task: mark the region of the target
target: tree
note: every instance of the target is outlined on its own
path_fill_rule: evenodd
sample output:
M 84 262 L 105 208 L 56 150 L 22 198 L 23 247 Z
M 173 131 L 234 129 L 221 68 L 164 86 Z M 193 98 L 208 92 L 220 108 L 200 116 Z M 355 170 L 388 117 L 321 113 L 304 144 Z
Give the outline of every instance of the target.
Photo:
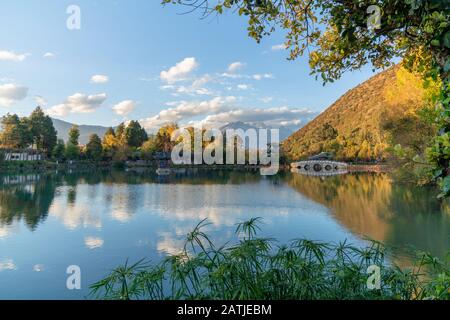
M 154 135 L 150 136 L 146 142 L 145 141 L 141 147 L 141 154 L 142 158 L 146 160 L 150 160 L 152 157 L 154 153 L 158 151 L 158 146 L 156 136 L 152 136 Z
M 123 134 L 125 143 L 129 146 L 137 148 L 141 146 L 148 138 L 148 136 L 144 128 L 143 129 L 138 121 L 131 121 L 125 129 Z
M 105 132 L 104 136 L 109 136 L 107 135 L 115 136 L 115 132 L 113 128 L 111 127 Z
M 321 129 L 318 133 L 318 135 L 319 139 L 323 141 L 327 140 L 331 140 L 336 139 L 338 135 L 338 131 L 329 123 L 328 122 L 324 124 L 323 124 Z
M 313 73 L 321 75 L 324 81 L 331 81 L 340 77 L 345 71 L 358 69 L 369 62 L 375 67 L 384 67 L 391 64 L 393 58 L 399 56 L 411 58 L 417 58 L 425 52 L 431 53 L 432 63 L 437 65 L 442 76 L 448 76 L 450 69 L 448 57 L 450 50 L 450 2 L 446 0 L 425 0 L 421 1 L 405 0 L 385 0 L 381 1 L 365 0 L 264 0 L 222 0 L 218 1 L 198 0 L 163 0 L 163 3 L 176 3 L 185 5 L 195 9 L 201 9 L 206 14 L 216 13 L 222 14 L 226 9 L 248 17 L 248 25 L 249 36 L 260 42 L 264 36 L 270 35 L 277 26 L 286 30 L 286 48 L 290 50 L 290 59 L 295 59 L 308 52 Z M 378 22 L 378 14 L 382 15 Z
M 120 145 L 116 151 L 113 156 L 113 162 L 117 164 L 118 164 L 122 163 L 126 161 L 131 157 L 132 153 L 132 151 L 129 146 L 125 145 Z
M 221 0 L 217 1 L 199 0 L 163 0 L 163 4 L 174 3 L 186 5 L 194 10 L 199 9 L 206 15 L 213 13 L 221 14 L 228 10 L 248 17 L 248 35 L 259 42 L 266 36 L 274 32 L 277 26 L 284 29 L 286 36 L 285 47 L 290 50 L 290 60 L 308 53 L 312 73 L 323 80 L 324 84 L 340 78 L 344 72 L 358 69 L 367 64 L 371 64 L 374 69 L 386 67 L 392 65 L 397 57 L 401 57 L 405 66 L 410 70 L 420 73 L 426 83 L 430 79 L 442 81 L 439 94 L 433 99 L 441 114 L 434 120 L 440 134 L 431 140 L 426 152 L 428 161 L 433 167 L 433 174 L 444 189 L 443 196 L 450 196 L 450 12 L 450 1 L 446 0 L 260 0 Z
M 80 149 L 78 145 L 76 145 L 69 141 L 66 145 L 65 152 L 65 158 L 69 160 L 75 160 L 79 159 L 80 155 Z
M 115 133 L 115 137 L 119 143 L 123 143 L 124 141 L 124 136 L 125 128 L 126 128 L 124 123 L 121 123 L 122 124 L 118 124 L 120 125 L 116 127 Z
M 57 133 L 54 127 L 52 119 L 44 114 L 43 110 L 38 106 L 31 114 L 27 121 L 31 134 L 33 138 L 33 142 L 36 146 L 38 150 L 46 151 L 48 155 L 51 153 L 57 142 Z
M 68 135 L 69 137 L 69 142 L 74 145 L 77 146 L 79 145 L 79 141 L 80 133 L 79 128 L 77 125 L 73 125 L 69 131 Z
M 61 139 L 60 138 L 57 142 L 57 143 L 53 150 L 52 154 L 53 158 L 59 161 L 63 159 L 65 154 L 65 145 L 63 140 Z
M 86 147 L 86 154 L 89 159 L 97 161 L 101 160 L 103 152 L 102 142 L 100 138 L 97 134 L 93 134 L 89 137 L 89 141 Z
M 115 135 L 114 129 L 113 128 L 109 128 L 106 132 L 102 140 L 102 146 L 105 152 L 109 153 L 112 152 L 117 149 L 119 143 Z
M 175 143 L 171 141 L 171 139 L 173 132 L 179 129 L 178 125 L 174 123 L 175 124 L 169 124 L 164 126 L 160 128 L 156 136 L 156 141 L 157 149 L 158 151 L 169 152 L 172 150 Z
M 0 135 L 0 142 L 2 146 L 9 148 L 25 148 L 29 146 L 32 142 L 31 133 L 24 119 L 20 119 L 16 114 L 12 115 L 8 113 L 6 116 L 2 117 L 1 122 L 2 131 Z

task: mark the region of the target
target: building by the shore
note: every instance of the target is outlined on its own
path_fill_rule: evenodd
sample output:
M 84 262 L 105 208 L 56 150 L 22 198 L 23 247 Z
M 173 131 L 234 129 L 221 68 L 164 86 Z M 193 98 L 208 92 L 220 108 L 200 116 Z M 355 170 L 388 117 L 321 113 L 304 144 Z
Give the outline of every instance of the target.
M 44 154 L 37 150 L 31 149 L 1 149 L 0 151 L 3 155 L 4 159 L 3 160 L 8 162 L 15 161 L 40 161 L 45 159 L 45 158 Z

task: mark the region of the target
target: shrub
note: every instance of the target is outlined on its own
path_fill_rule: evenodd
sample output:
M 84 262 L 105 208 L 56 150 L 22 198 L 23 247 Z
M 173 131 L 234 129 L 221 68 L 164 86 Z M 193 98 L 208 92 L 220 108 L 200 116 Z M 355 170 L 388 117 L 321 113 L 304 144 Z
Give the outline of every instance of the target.
M 91 286 L 91 297 L 103 299 L 143 299 L 156 300 L 173 299 L 264 300 L 279 299 L 283 300 L 348 299 L 450 299 L 450 275 L 448 261 L 445 263 L 425 253 L 417 253 L 417 263 L 410 269 L 402 269 L 388 261 L 388 251 L 381 243 L 373 241 L 365 248 L 358 248 L 347 243 L 329 244 L 301 239 L 293 241 L 287 245 L 276 247 L 274 239 L 260 238 L 256 237 L 260 218 L 238 224 L 236 232 L 240 237 L 239 243 L 217 247 L 202 230 L 208 224 L 203 220 L 188 236 L 181 254 L 166 257 L 160 264 L 152 265 L 143 260 L 131 265 L 127 263 L 113 270 L 110 275 Z M 381 273 L 381 287 L 377 290 L 369 290 L 367 284 L 368 278 L 367 269 L 373 265 L 379 266 Z

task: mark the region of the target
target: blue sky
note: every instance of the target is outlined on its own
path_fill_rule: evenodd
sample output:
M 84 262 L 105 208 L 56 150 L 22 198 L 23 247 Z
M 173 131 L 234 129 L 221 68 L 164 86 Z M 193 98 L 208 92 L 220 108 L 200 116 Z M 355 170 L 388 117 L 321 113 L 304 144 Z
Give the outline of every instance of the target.
M 186 9 L 178 6 L 161 6 L 158 0 L 100 0 L 96 1 L 28 0 L 13 0 L 0 2 L 0 115 L 10 112 L 27 115 L 39 102 L 50 115 L 79 124 L 92 124 L 110 126 L 129 119 L 141 120 L 149 130 L 170 120 L 182 123 L 204 122 L 211 123 L 223 123 L 231 121 L 263 122 L 272 125 L 301 126 L 316 113 L 322 111 L 347 91 L 372 75 L 371 68 L 345 75 L 340 81 L 324 87 L 310 75 L 306 57 L 293 61 L 287 61 L 288 52 L 273 47 L 283 43 L 283 34 L 280 30 L 259 44 L 247 36 L 245 18 L 230 14 L 201 20 L 198 13 L 181 15 Z M 69 16 L 66 11 L 69 5 L 77 5 L 81 10 L 81 30 L 69 30 L 65 24 Z

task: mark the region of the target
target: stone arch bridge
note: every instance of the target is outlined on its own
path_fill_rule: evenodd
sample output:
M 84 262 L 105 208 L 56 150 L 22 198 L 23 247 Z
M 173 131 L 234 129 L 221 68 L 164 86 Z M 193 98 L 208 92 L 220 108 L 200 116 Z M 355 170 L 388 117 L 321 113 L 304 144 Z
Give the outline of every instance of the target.
M 332 161 L 326 160 L 309 160 L 305 161 L 296 162 L 291 164 L 291 171 L 297 173 L 309 175 L 319 175 L 317 176 L 329 175 L 346 174 L 349 170 L 349 165 L 345 163 L 341 162 Z

